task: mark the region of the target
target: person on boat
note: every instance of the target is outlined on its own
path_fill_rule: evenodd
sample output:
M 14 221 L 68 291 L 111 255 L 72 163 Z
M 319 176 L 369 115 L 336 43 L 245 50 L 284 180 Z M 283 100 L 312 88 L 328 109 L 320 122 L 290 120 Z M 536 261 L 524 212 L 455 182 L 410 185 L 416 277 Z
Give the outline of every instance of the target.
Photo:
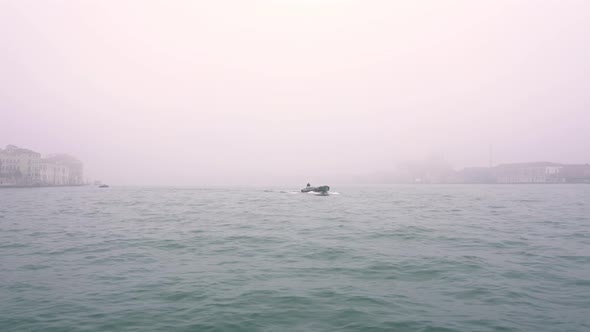
M 310 187 L 310 183 L 307 183 L 307 187 Z

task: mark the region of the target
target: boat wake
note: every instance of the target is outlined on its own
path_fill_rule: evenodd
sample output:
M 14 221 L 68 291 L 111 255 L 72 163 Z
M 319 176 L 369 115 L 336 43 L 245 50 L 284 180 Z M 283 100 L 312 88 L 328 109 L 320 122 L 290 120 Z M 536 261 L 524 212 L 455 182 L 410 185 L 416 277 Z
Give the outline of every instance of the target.
M 320 196 L 327 196 L 336 195 L 340 195 L 340 193 L 336 192 L 308 192 L 305 194 Z
M 341 195 L 340 194 L 339 192 L 318 192 L 310 191 L 308 192 L 303 192 L 303 194 L 313 195 L 320 196 Z M 289 190 L 280 190 L 279 193 L 284 194 L 291 194 L 295 195 L 298 194 L 302 194 L 302 192 L 301 191 Z M 274 192 L 269 190 L 267 191 L 265 190 L 265 192 L 272 192 Z

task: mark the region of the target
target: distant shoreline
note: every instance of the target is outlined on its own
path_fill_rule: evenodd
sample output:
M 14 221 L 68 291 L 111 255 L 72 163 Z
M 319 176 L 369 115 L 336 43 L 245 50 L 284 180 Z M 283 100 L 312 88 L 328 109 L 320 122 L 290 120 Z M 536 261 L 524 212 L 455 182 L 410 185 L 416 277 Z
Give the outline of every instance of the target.
M 570 182 L 552 183 L 549 182 L 545 183 L 374 183 L 340 184 L 340 186 L 370 186 L 374 185 L 379 186 L 386 185 L 396 185 L 435 186 L 443 185 L 458 186 L 464 185 L 465 186 L 480 186 L 484 185 L 489 186 L 504 186 L 515 185 L 519 186 L 526 185 L 531 185 L 540 186 L 545 185 L 549 186 L 554 185 L 590 185 L 590 182 Z M 67 187 L 97 187 L 96 185 L 86 184 L 80 185 L 0 185 L 0 189 L 25 189 L 44 188 Z M 155 185 L 155 187 L 182 187 L 184 186 L 172 185 Z M 136 187 L 138 186 L 143 187 L 145 186 L 150 187 L 154 185 L 130 185 L 122 187 Z M 220 185 L 223 187 L 232 187 L 232 185 Z M 195 185 L 188 185 L 188 187 L 192 187 Z M 243 185 L 237 185 L 237 187 L 241 187 Z M 248 187 L 252 185 L 245 185 Z M 214 188 L 216 185 L 213 185 Z
M 77 187 L 88 186 L 86 185 L 0 185 L 0 189 L 7 188 L 40 188 L 59 187 Z

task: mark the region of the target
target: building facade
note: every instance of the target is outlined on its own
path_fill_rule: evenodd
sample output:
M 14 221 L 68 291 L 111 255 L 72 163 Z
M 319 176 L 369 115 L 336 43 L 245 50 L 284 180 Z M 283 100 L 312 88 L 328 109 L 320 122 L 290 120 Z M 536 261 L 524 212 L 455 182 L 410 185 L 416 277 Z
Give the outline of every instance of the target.
M 5 149 L 0 149 L 0 186 L 42 186 L 65 185 L 83 185 L 83 163 L 71 156 L 65 155 L 52 155 L 45 158 L 42 158 L 40 153 L 12 145 L 8 145 Z
M 0 149 L 0 185 L 31 185 L 38 184 L 40 179 L 40 163 L 41 157 L 40 153 L 35 152 L 31 150 L 25 149 L 12 145 L 8 145 L 4 150 Z
M 41 169 L 40 173 L 41 183 L 44 185 L 70 185 L 69 174 L 69 170 L 67 166 L 52 162 L 42 161 L 40 168 Z
M 458 173 L 458 183 L 489 183 L 512 184 L 533 184 L 538 183 L 542 184 L 563 183 L 590 183 L 590 164 L 563 164 L 548 162 L 533 162 L 531 163 L 523 163 L 503 164 L 493 167 L 465 168 Z
M 564 165 L 548 162 L 538 162 L 534 163 L 524 163 L 506 164 L 500 165 L 494 168 L 494 173 L 497 183 L 563 183 L 565 180 L 561 173 Z
M 58 174 L 57 172 L 62 172 L 61 175 L 67 173 L 67 178 L 59 183 L 59 185 L 83 185 L 83 163 L 74 157 L 66 154 L 54 154 L 42 159 L 42 163 L 45 167 L 48 176 L 52 174 Z M 55 178 L 58 179 L 59 175 Z
M 561 172 L 564 178 L 566 183 L 590 183 L 590 164 L 567 164 L 563 166 Z

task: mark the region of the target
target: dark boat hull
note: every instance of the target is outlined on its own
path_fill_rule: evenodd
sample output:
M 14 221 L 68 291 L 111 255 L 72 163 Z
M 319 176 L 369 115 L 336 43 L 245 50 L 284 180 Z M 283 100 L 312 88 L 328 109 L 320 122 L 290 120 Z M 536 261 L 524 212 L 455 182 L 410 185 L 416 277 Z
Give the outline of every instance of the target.
M 318 187 L 306 187 L 300 191 L 305 193 L 308 192 L 327 193 L 330 189 L 330 187 L 328 186 L 320 186 Z

